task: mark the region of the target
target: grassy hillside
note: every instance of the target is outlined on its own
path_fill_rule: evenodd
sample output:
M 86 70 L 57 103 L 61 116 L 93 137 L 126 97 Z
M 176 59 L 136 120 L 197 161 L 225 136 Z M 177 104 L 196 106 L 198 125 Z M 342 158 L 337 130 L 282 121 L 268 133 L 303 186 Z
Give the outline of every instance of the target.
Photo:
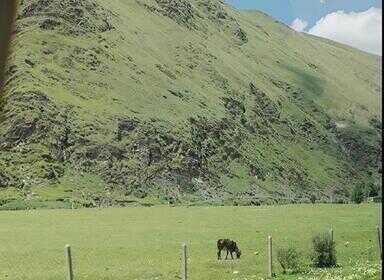
M 49 205 L 66 207 L 72 204 L 86 206 L 136 203 L 208 201 L 212 203 L 250 204 L 307 201 L 312 197 L 318 200 L 345 200 L 354 184 L 364 181 L 378 188 L 379 176 L 377 169 L 380 151 L 381 122 L 378 118 L 378 58 L 343 45 L 294 31 L 260 12 L 238 11 L 216 0 L 114 0 L 110 1 L 94 0 L 22 0 L 20 6 L 7 75 L 6 89 L 1 98 L 0 141 L 0 204 L 8 208 L 24 205 Z
M 45 279 L 54 280 L 64 278 L 64 246 L 69 243 L 72 247 L 75 278 L 80 280 L 109 279 L 165 280 L 180 279 L 180 255 L 181 243 L 186 242 L 188 246 L 188 279 L 195 280 L 207 279 L 212 280 L 248 279 L 257 280 L 267 279 L 267 236 L 272 234 L 275 279 L 296 280 L 322 280 L 341 279 L 374 280 L 378 278 L 379 272 L 378 251 L 375 228 L 378 218 L 377 204 L 349 205 L 327 205 L 304 205 L 245 207 L 167 207 L 157 206 L 149 208 L 56 210 L 0 212 L 1 233 L 0 238 L 0 279 L 25 280 Z M 310 267 L 311 239 L 317 233 L 326 232 L 333 227 L 339 267 L 331 269 L 316 269 Z M 277 249 L 292 246 L 300 252 L 302 273 L 290 275 L 284 274 L 277 260 Z M 228 261 L 217 261 L 216 240 L 227 237 L 236 240 L 242 252 L 240 260 Z M 294 225 L 286 221 L 294 221 Z

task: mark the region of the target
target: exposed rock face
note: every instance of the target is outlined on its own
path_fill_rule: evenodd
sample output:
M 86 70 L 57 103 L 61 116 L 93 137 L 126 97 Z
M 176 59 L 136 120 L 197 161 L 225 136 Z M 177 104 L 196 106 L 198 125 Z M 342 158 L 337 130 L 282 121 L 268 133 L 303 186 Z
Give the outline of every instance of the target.
M 7 102 L 11 105 L 5 108 L 10 108 L 3 113 L 6 121 L 4 122 L 6 129 L 5 133 L 1 135 L 0 142 L 3 147 L 13 147 L 21 143 L 32 143 L 42 141 L 47 137 L 47 134 L 57 122 L 56 119 L 59 113 L 59 110 L 53 102 L 49 99 L 47 95 L 39 91 L 29 91 L 27 92 L 17 92 L 11 95 Z
M 245 44 L 248 40 L 247 33 L 242 29 L 240 25 L 234 17 L 230 16 L 226 10 L 223 2 L 215 0 L 208 0 L 192 2 L 187 0 L 156 0 L 152 1 L 144 0 L 137 0 L 138 3 L 146 7 L 150 11 L 154 13 L 168 17 L 180 25 L 192 30 L 207 31 L 207 24 L 203 21 L 206 19 L 213 23 L 216 29 L 225 31 L 241 44 Z
M 159 10 L 163 15 L 168 17 L 176 21 L 177 23 L 182 24 L 189 27 L 193 26 L 193 21 L 196 15 L 196 12 L 188 1 L 184 0 L 156 0 L 156 1 L 160 8 L 160 10 Z
M 198 16 L 199 16 L 198 12 L 192 5 L 189 1 L 185 0 L 155 0 L 151 1 L 143 0 L 136 0 L 138 4 L 145 6 L 150 12 L 167 17 L 179 24 L 190 29 L 197 29 L 196 21 Z
M 210 21 L 214 22 L 217 28 L 223 29 L 231 34 L 234 38 L 240 42 L 240 44 L 244 44 L 248 42 L 247 34 L 241 27 L 237 20 L 226 11 L 226 8 L 223 2 L 214 0 L 207 0 L 209 1 L 203 0 L 205 1 L 198 1 L 197 5 L 204 15 L 206 15 Z
M 23 0 L 20 4 L 24 7 L 19 14 L 19 19 L 38 18 L 40 28 L 47 30 L 55 30 L 58 32 L 68 33 L 74 35 L 79 35 L 89 33 L 110 31 L 114 28 L 111 22 L 114 16 L 95 2 L 90 0 L 67 0 L 61 1 L 39 0 Z
M 79 0 L 22 0 L 17 21 L 15 44 L 7 71 L 6 90 L 0 101 L 0 188 L 14 188 L 23 195 L 38 187 L 66 187 L 66 194 L 53 199 L 61 201 L 71 199 L 85 206 L 112 205 L 126 205 L 133 199 L 144 199 L 148 196 L 155 201 L 170 203 L 204 201 L 242 205 L 284 202 L 308 202 L 313 195 L 320 201 L 329 201 L 329 197 L 345 200 L 348 196 L 349 187 L 365 178 L 378 178 L 374 170 L 380 162 L 381 124 L 377 121 L 368 121 L 376 112 L 366 104 L 359 104 L 370 97 L 352 99 L 362 92 L 372 93 L 376 87 L 375 81 L 366 77 L 376 72 L 373 58 L 343 47 L 337 48 L 333 45 L 305 35 L 299 36 L 293 31 L 262 14 L 238 12 L 219 0 L 147 0 L 125 1 Z M 351 100 L 359 106 L 344 112 L 341 120 L 336 113 Z M 339 77 L 329 65 L 342 65 L 347 73 Z M 303 49 L 303 55 L 296 49 L 299 44 Z M 336 126 L 341 122 L 347 126 Z
M 126 136 L 137 127 L 137 121 L 128 118 L 124 118 L 119 120 L 116 135 L 118 141 L 119 141 L 125 136 Z

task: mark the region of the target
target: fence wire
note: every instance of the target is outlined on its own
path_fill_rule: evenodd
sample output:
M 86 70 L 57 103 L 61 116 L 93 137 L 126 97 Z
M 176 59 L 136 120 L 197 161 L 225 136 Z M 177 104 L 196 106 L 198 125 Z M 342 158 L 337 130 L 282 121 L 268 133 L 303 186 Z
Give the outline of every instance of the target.
M 160 236 L 153 232 L 153 239 L 147 243 L 127 243 L 126 237 L 110 229 L 109 233 L 100 238 L 95 231 L 90 231 L 87 235 L 72 243 L 72 247 L 74 275 L 76 280 L 118 279 L 147 280 L 168 280 L 181 279 L 181 242 Z M 355 248 L 362 245 L 353 240 L 349 240 L 343 235 L 338 235 L 337 229 L 334 229 L 334 240 L 336 244 L 337 257 L 340 267 L 333 270 L 316 270 L 309 265 L 310 259 L 311 242 L 310 237 L 302 241 L 299 236 L 292 241 L 282 235 L 272 231 L 273 273 L 284 279 L 282 268 L 278 260 L 278 249 L 290 247 L 299 248 L 303 268 L 298 279 L 322 279 L 329 280 L 336 276 L 342 279 L 377 279 L 379 271 L 377 236 L 376 229 L 370 230 L 361 230 L 360 235 L 369 236 L 367 246 L 360 248 Z M 250 244 L 239 242 L 245 255 L 239 260 L 216 260 L 216 240 L 212 239 L 204 242 L 203 247 L 197 240 L 187 240 L 187 251 L 188 279 L 196 280 L 209 279 L 237 280 L 254 279 L 262 279 L 268 275 L 267 235 L 263 235 L 255 244 L 253 249 Z M 25 240 L 14 240 L 15 243 L 0 244 L 0 279 L 25 280 L 47 280 L 66 279 L 66 265 L 64 247 L 55 242 L 48 244 L 41 240 L 35 244 L 29 243 L 28 232 L 24 232 Z M 301 242 L 305 242 L 307 250 L 302 250 L 303 246 L 299 246 Z M 358 258 L 354 257 L 352 252 L 360 251 Z M 211 248 L 204 248 L 205 244 L 211 244 Z M 246 262 L 246 271 L 242 262 Z

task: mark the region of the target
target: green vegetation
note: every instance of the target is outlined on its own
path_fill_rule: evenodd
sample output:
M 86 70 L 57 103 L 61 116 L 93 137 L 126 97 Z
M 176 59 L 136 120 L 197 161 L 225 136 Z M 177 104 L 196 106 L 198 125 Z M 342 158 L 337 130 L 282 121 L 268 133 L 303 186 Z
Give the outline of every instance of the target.
M 300 269 L 300 255 L 297 250 L 294 247 L 290 246 L 286 248 L 282 248 L 278 249 L 277 254 L 277 259 L 283 270 L 283 273 L 288 273 L 286 272 L 293 273 L 297 273 Z
M 335 243 L 329 233 L 323 233 L 317 235 L 313 237 L 312 241 L 312 245 L 313 245 L 311 258 L 315 267 L 323 268 L 328 267 L 335 267 L 337 264 L 337 259 L 336 254 Z
M 181 243 L 186 242 L 188 246 L 190 280 L 265 279 L 267 272 L 267 236 L 272 234 L 274 253 L 274 270 L 278 279 L 322 279 L 353 279 L 372 280 L 378 277 L 378 257 L 375 227 L 378 221 L 377 204 L 341 205 L 320 204 L 314 205 L 302 205 L 245 207 L 171 207 L 157 206 L 153 207 L 62 210 L 0 211 L 0 268 L 0 279 L 25 280 L 56 280 L 64 278 L 64 246 L 69 243 L 72 247 L 75 275 L 78 280 L 104 279 L 108 280 L 139 279 L 143 280 L 156 279 L 175 279 L 179 276 Z M 339 267 L 329 269 L 314 269 L 310 259 L 311 238 L 315 234 L 333 227 Z M 277 248 L 285 248 L 294 243 L 297 251 L 301 253 L 302 263 L 298 274 L 284 274 L 277 261 Z M 218 238 L 230 238 L 235 240 L 243 253 L 240 260 L 229 261 L 217 261 L 216 242 Z
M 368 180 L 379 190 L 381 174 L 377 172 L 381 143 L 381 121 L 378 117 L 378 72 L 377 57 L 337 43 L 296 32 L 260 12 L 238 11 L 218 0 L 80 0 L 21 0 L 7 73 L 5 92 L 0 95 L 0 209 L 60 208 L 162 204 L 258 205 L 262 204 L 343 201 L 349 200 L 352 186 Z
M 351 201 L 357 204 L 358 204 L 362 203 L 364 199 L 364 195 L 363 188 L 361 185 L 357 185 L 353 188 L 351 196 Z

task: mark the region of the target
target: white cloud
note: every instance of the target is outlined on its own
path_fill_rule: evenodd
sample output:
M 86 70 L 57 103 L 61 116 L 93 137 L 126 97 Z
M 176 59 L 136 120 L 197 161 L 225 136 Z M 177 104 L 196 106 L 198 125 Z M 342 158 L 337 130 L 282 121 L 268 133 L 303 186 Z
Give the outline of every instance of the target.
M 370 53 L 381 55 L 382 53 L 381 49 L 382 27 L 382 9 L 372 7 L 366 11 L 358 13 L 355 12 L 347 13 L 343 11 L 338 11 L 327 15 L 319 20 L 308 32 L 310 34 L 326 38 L 345 44 L 349 45 Z
M 320 0 L 320 3 L 324 4 L 325 2 L 326 4 L 326 0 Z
M 298 18 L 296 18 L 291 24 L 291 28 L 299 32 L 305 31 L 303 30 L 308 26 L 308 22 L 305 21 Z

